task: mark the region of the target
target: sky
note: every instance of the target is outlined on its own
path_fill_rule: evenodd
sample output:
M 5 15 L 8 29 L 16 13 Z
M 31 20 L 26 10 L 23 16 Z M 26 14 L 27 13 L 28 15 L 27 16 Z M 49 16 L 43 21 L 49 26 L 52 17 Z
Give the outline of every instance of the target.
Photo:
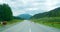
M 0 4 L 6 3 L 7 4 L 11 7 L 13 14 L 13 16 L 17 16 L 23 14 L 27 14 L 34 15 L 40 13 L 49 11 L 58 7 L 60 7 L 60 0 L 0 0 Z

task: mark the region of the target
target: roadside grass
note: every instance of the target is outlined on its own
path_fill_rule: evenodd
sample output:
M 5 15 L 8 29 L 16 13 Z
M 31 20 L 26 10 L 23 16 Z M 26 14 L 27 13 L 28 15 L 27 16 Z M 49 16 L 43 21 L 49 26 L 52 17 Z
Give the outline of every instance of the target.
M 10 24 L 14 24 L 18 22 L 22 22 L 24 20 L 14 19 L 12 20 L 7 22 L 8 26 Z
M 52 27 L 54 27 L 60 29 L 60 17 L 46 17 L 44 18 L 36 19 L 32 19 L 33 22 L 45 25 Z
M 12 25 L 23 21 L 24 20 L 14 19 L 10 21 L 7 21 L 7 25 Z M 2 24 L 0 24 L 0 27 L 2 27 Z

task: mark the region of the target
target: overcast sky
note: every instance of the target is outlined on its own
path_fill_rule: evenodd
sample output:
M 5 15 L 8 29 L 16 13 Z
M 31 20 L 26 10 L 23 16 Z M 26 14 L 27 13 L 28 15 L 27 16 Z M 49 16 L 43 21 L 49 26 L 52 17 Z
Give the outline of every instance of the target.
M 51 10 L 57 7 L 60 7 L 60 0 L 0 0 L 0 4 L 6 3 L 9 4 L 10 8 L 11 7 L 14 17 L 15 16 L 22 14 L 28 14 L 33 15 L 39 13 L 46 12 Z

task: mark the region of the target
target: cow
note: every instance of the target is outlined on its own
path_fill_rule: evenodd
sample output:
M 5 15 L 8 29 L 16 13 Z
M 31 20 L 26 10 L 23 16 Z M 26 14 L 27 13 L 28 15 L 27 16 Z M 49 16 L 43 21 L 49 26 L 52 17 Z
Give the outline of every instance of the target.
M 1 22 L 2 25 L 6 25 L 7 23 L 7 21 L 5 21 Z

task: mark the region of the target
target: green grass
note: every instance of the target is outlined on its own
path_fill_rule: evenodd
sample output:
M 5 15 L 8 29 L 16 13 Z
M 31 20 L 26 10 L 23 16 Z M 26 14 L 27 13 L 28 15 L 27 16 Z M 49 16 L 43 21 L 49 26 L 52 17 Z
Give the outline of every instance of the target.
M 9 20 L 7 24 L 13 24 L 18 22 L 22 22 L 23 20 L 14 19 L 10 21 Z
M 7 25 L 10 25 L 15 24 L 19 22 L 22 22 L 24 20 L 14 19 L 10 21 L 7 21 Z M 2 26 L 0 23 L 0 28 Z
M 60 30 L 60 17 L 48 17 L 50 18 L 46 17 L 44 18 L 36 19 L 32 19 L 33 22 L 46 25 L 52 27 L 59 28 Z

